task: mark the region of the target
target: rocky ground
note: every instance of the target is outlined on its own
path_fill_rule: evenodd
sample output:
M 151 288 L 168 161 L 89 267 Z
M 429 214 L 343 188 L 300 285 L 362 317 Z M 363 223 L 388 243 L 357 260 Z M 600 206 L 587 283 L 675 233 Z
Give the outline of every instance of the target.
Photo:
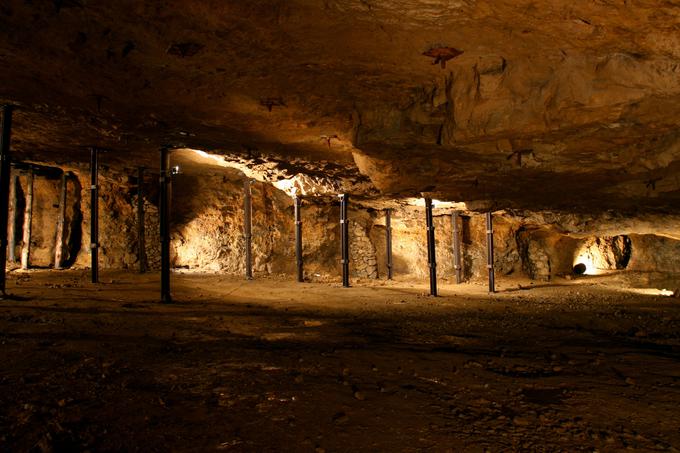
M 157 304 L 157 276 L 104 272 L 102 285 L 90 285 L 86 272 L 11 272 L 8 286 L 17 299 L 0 301 L 0 451 L 327 451 L 677 451 L 680 447 L 680 306 L 676 299 L 630 288 L 632 281 L 619 277 L 594 277 L 541 285 L 501 281 L 501 292 L 490 297 L 482 284 L 450 285 L 443 281 L 441 298 L 426 297 L 426 285 L 403 282 L 363 281 L 346 290 L 333 283 L 298 284 L 280 279 L 249 281 L 214 275 L 183 274 L 173 276 L 175 305 Z

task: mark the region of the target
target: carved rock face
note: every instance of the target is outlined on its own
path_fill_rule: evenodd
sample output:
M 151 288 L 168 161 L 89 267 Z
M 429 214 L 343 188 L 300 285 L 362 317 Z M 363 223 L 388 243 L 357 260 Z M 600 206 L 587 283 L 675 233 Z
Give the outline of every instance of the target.
M 320 181 L 331 180 L 325 190 L 346 190 L 373 201 L 413 196 L 427 189 L 434 198 L 467 203 L 472 209 L 509 208 L 591 211 L 659 211 L 676 214 L 680 205 L 680 183 L 676 175 L 680 164 L 680 51 L 679 10 L 665 1 L 613 2 L 520 1 L 362 0 L 232 2 L 210 1 L 30 2 L 12 0 L 0 6 L 0 101 L 20 104 L 15 116 L 14 147 L 19 159 L 58 163 L 86 162 L 86 147 L 94 144 L 111 148 L 108 164 L 122 169 L 141 165 L 156 166 L 159 147 L 164 144 L 201 150 L 242 163 L 266 181 L 300 176 Z

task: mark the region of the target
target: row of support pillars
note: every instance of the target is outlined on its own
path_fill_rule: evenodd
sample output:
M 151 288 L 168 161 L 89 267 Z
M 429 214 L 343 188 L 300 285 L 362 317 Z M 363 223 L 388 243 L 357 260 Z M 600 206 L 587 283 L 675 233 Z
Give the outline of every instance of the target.
M 16 201 L 18 181 L 18 175 L 11 176 L 11 158 L 10 151 L 11 129 L 13 107 L 5 104 L 2 108 L 2 117 L 0 127 L 0 261 L 2 269 L 0 273 L 0 296 L 6 297 L 6 272 L 7 248 L 10 248 L 10 261 L 15 263 L 16 235 L 16 219 L 17 205 Z M 34 176 L 34 169 L 29 166 L 27 183 L 26 204 L 23 226 L 23 243 L 21 255 L 21 265 L 22 269 L 28 269 L 30 262 L 30 248 L 32 227 Z M 67 182 L 68 175 L 63 173 L 61 181 L 55 252 L 55 268 L 60 268 L 63 261 L 63 244 L 66 202 Z M 10 201 L 12 205 L 13 219 L 9 219 Z
M 350 287 L 349 274 L 349 248 L 348 209 L 349 195 L 343 194 L 339 195 L 340 201 L 340 218 L 341 240 L 341 253 L 342 281 L 343 287 Z M 302 199 L 298 196 L 294 196 L 294 203 L 295 233 L 295 250 L 296 256 L 297 278 L 297 282 L 304 282 L 303 240 L 302 231 L 302 221 L 301 217 Z M 389 254 L 391 258 L 391 251 Z
M 435 236 L 432 210 L 433 208 L 431 199 L 425 198 L 427 237 L 428 261 L 430 280 L 430 294 L 437 297 L 436 262 Z M 493 236 L 493 217 L 491 212 L 486 212 L 487 258 L 489 293 L 495 293 L 494 253 Z M 452 242 L 455 275 L 457 284 L 462 283 L 461 245 L 460 244 L 460 231 L 458 227 L 459 213 L 456 210 L 452 215 L 452 229 L 453 233 Z
M 10 149 L 12 106 L 6 105 L 2 107 L 2 117 L 0 141 L 0 263 L 7 262 L 8 232 L 8 218 L 10 199 L 16 200 L 17 177 L 10 178 Z M 170 255 L 169 204 L 172 174 L 169 165 L 169 149 L 164 147 L 161 151 L 160 168 L 160 199 L 159 206 L 161 249 L 161 301 L 168 304 L 172 301 L 170 293 Z M 91 204 L 91 275 L 93 284 L 98 282 L 98 250 L 99 246 L 98 201 L 98 149 L 93 147 L 91 151 Z M 340 199 L 340 208 L 342 283 L 344 287 L 349 287 L 349 263 L 350 259 L 348 210 L 349 194 L 341 194 Z M 428 259 L 430 279 L 430 295 L 437 296 L 435 233 L 432 199 L 425 198 Z M 250 179 L 244 181 L 244 230 L 246 263 L 245 268 L 246 278 L 252 279 L 252 197 Z M 137 176 L 139 273 L 146 272 L 145 236 L 143 191 L 144 167 L 139 167 Z M 61 182 L 55 253 L 55 268 L 61 268 L 63 263 L 66 198 L 68 176 L 63 173 Z M 32 217 L 33 179 L 34 175 L 32 167 L 28 174 L 22 255 L 22 267 L 27 269 L 30 259 L 30 241 Z M 304 282 L 302 243 L 301 198 L 294 197 L 297 279 Z M 489 292 L 495 292 L 495 279 L 493 261 L 493 226 L 491 213 L 486 214 L 487 249 L 487 265 L 489 273 Z M 458 228 L 459 213 L 455 212 L 452 217 L 454 266 L 457 284 L 462 282 L 462 274 L 460 243 L 460 232 Z M 387 279 L 393 279 L 391 209 L 385 211 L 386 229 Z M 6 270 L 4 264 L 0 273 L 0 292 L 3 298 L 6 294 Z M 14 221 L 11 227 L 10 259 L 15 260 Z
M 35 170 L 32 166 L 28 166 L 26 173 L 25 210 L 22 222 L 22 247 L 20 255 L 20 264 L 22 269 L 26 270 L 30 268 L 33 214 Z M 62 171 L 60 181 L 58 211 L 54 246 L 54 269 L 61 269 L 64 261 L 65 244 L 64 242 L 67 187 L 70 174 Z M 7 229 L 8 241 L 8 262 L 13 263 L 17 262 L 16 249 L 16 230 L 18 215 L 18 200 L 19 174 L 10 173 L 8 225 Z
M 425 204 L 429 276 L 430 280 L 430 293 L 433 297 L 438 295 L 437 283 L 436 244 L 432 202 L 431 198 L 425 198 Z M 348 209 L 349 195 L 343 193 L 340 197 L 341 256 L 342 274 L 342 287 L 349 287 L 349 253 Z M 297 267 L 297 282 L 304 282 L 302 247 L 301 197 L 295 196 L 294 201 L 296 261 Z M 460 214 L 455 210 L 451 217 L 453 234 L 452 243 L 456 284 L 462 283 L 461 236 L 459 226 Z M 493 235 L 492 215 L 489 211 L 486 215 L 487 249 L 487 266 L 489 274 L 489 292 L 495 292 Z M 391 209 L 385 209 L 386 240 L 386 256 L 387 278 L 392 280 L 393 276 Z M 250 218 L 247 213 L 251 209 L 250 204 L 246 202 L 246 218 Z M 246 200 L 249 198 L 246 191 Z M 248 263 L 248 257 L 246 253 L 246 260 Z
M 0 264 L 0 297 L 6 297 L 6 275 L 7 249 L 9 244 L 11 262 L 15 262 L 16 236 L 16 219 L 9 219 L 10 199 L 12 203 L 12 211 L 16 217 L 16 194 L 18 183 L 18 175 L 11 175 L 10 167 L 11 163 L 10 149 L 11 129 L 13 106 L 3 104 L 0 122 Z M 165 148 L 161 149 L 160 207 L 161 259 L 161 298 L 163 302 L 170 302 L 169 257 L 170 238 L 169 233 L 169 151 Z M 98 283 L 98 259 L 99 237 L 98 198 L 98 159 L 99 149 L 92 147 L 90 165 L 90 221 L 91 279 L 93 283 Z M 34 170 L 29 166 L 23 229 L 23 243 L 21 255 L 21 264 L 23 269 L 29 268 L 32 217 Z M 55 249 L 55 269 L 61 268 L 64 261 L 64 248 L 65 220 L 68 174 L 63 173 L 61 180 Z M 145 249 L 145 240 L 143 192 L 144 170 L 141 166 L 138 170 L 138 237 L 140 272 L 144 273 L 147 269 Z

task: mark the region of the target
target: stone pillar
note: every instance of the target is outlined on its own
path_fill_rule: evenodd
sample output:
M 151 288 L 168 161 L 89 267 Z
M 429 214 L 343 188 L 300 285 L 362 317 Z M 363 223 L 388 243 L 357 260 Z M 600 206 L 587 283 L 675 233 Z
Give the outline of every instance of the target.
M 17 189 L 19 182 L 18 172 L 15 170 L 11 176 L 10 187 L 9 212 L 8 233 L 8 259 L 10 263 L 15 263 L 17 259 L 16 254 L 16 240 L 17 228 L 16 230 L 18 214 L 17 209 L 18 202 L 17 197 L 18 196 Z
M 26 204 L 24 217 L 23 234 L 23 241 L 21 257 L 21 268 L 25 270 L 29 268 L 30 264 L 30 249 L 32 230 L 32 211 L 34 188 L 34 171 L 31 167 L 28 172 L 27 179 Z
M 67 188 L 68 178 L 66 172 L 62 173 L 60 190 L 59 207 L 57 222 L 57 228 L 55 240 L 55 245 L 54 268 L 58 270 L 62 268 L 64 249 L 64 241 L 65 219 L 67 195 Z

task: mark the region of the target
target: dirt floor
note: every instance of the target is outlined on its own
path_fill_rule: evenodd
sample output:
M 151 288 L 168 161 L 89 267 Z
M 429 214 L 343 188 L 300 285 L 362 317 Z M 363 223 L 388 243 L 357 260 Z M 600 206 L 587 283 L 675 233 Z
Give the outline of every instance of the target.
M 246 281 L 219 275 L 173 274 L 174 305 L 157 304 L 158 275 L 104 272 L 101 285 L 91 285 L 85 272 L 44 270 L 10 274 L 9 291 L 19 299 L 0 301 L 0 451 L 293 451 L 298 452 L 415 451 L 678 451 L 680 447 L 680 304 L 677 299 L 630 289 L 630 281 L 617 277 L 597 277 L 540 285 L 501 283 L 501 292 L 490 297 L 482 284 L 441 285 L 443 297 L 426 297 L 426 283 L 363 281 L 346 290 L 333 283 L 296 283 L 281 279 Z

